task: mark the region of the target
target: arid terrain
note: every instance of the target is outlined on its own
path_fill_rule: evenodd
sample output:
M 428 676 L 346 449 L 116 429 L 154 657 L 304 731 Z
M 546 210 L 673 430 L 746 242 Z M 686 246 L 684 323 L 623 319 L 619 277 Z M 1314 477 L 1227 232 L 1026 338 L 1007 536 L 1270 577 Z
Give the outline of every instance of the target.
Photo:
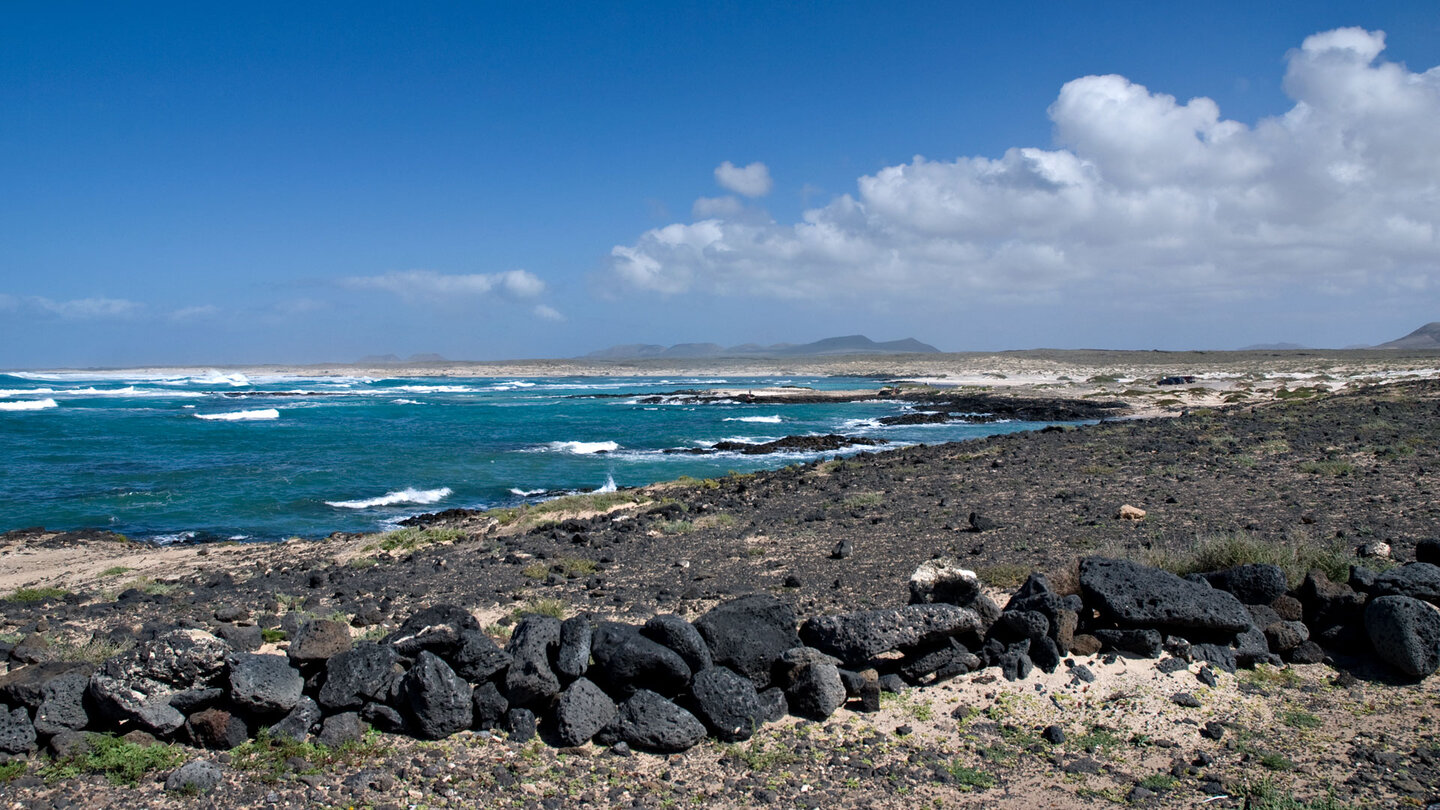
M 376 637 L 421 607 L 446 602 L 469 608 L 498 640 L 526 610 L 637 621 L 668 611 L 692 619 L 725 599 L 757 590 L 778 595 L 803 616 L 905 604 L 909 573 L 931 557 L 954 557 L 975 570 L 1001 604 L 1032 569 L 1047 572 L 1058 586 L 1074 588 L 1074 561 L 1087 554 L 1126 557 L 1183 572 L 1259 558 L 1286 566 L 1294 586 L 1310 566 L 1327 567 L 1343 581 L 1350 563 L 1379 568 L 1413 559 L 1415 542 L 1435 536 L 1440 504 L 1440 356 L 1375 353 L 1025 353 L 826 362 L 827 374 L 877 374 L 1044 401 L 1124 402 L 1124 418 L 950 445 L 909 447 L 755 473 L 562 499 L 515 510 L 441 513 L 387 535 L 336 535 L 322 542 L 146 548 L 108 534 L 17 530 L 0 539 L 0 628 L 8 645 L 40 635 L 54 658 L 96 656 L 171 626 L 214 627 L 218 608 L 242 608 L 276 650 L 301 616 L 342 617 L 359 637 Z M 224 765 L 224 788 L 199 799 L 162 793 L 159 766 L 129 786 L 60 770 L 41 757 L 7 769 L 0 796 L 13 807 L 149 806 L 598 807 L 618 806 L 957 807 L 1011 803 L 1044 806 L 1423 807 L 1440 801 L 1440 676 L 1404 683 L 1368 659 L 1332 658 L 1325 663 L 1222 673 L 1214 687 L 1197 681 L 1197 665 L 1163 673 L 1150 659 L 1075 657 L 1093 681 L 1068 668 L 1007 683 L 993 669 L 887 697 L 875 715 L 842 709 L 822 724 L 790 718 L 737 745 L 707 742 L 679 756 L 616 755 L 599 746 L 559 750 L 476 730 L 435 743 L 377 734 L 352 751 L 198 752 Z M 499 375 L 597 373 L 539 366 L 509 366 Z M 1358 558 L 1359 546 L 1388 544 L 1390 557 Z M 1143 520 L 1118 519 L 1123 504 L 1145 510 Z M 1059 743 L 1040 736 L 1051 725 L 1065 732 Z M 1168 376 L 1194 376 L 1192 381 L 1159 386 Z M 631 364 L 600 373 L 646 373 Z M 748 373 L 706 366 L 695 373 Z

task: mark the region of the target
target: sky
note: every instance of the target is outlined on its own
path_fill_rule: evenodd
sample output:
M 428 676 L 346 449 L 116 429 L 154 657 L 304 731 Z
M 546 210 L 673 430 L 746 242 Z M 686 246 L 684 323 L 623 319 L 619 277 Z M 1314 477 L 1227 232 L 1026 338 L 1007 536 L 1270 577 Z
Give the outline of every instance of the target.
M 951 352 L 1035 348 L 1220 349 L 1280 341 L 1329 348 L 1393 339 L 1440 317 L 1440 4 L 1424 2 L 1162 3 L 532 2 L 471 3 L 0 3 L 0 368 L 347 362 L 369 355 L 435 353 L 460 361 L 570 356 L 622 343 L 795 343 L 860 332 L 880 341 L 911 336 Z

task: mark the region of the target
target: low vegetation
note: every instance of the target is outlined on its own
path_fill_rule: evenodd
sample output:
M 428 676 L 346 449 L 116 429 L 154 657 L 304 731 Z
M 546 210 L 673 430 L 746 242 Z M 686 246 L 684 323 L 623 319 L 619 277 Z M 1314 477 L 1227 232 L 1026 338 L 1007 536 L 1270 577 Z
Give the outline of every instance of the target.
M 8 601 L 24 603 L 37 603 L 62 599 L 71 592 L 62 588 L 52 587 L 37 587 L 33 588 L 19 588 L 7 597 Z
M 176 767 L 184 760 L 184 752 L 179 746 L 163 744 L 139 745 L 105 734 L 87 733 L 85 749 L 70 756 L 56 759 L 43 769 L 42 775 L 49 782 L 69 779 L 85 774 L 99 774 L 113 784 L 132 786 L 151 773 Z
M 1148 555 L 1147 563 L 1181 575 L 1221 570 L 1239 565 L 1256 563 L 1278 565 L 1285 573 L 1290 587 L 1298 586 L 1310 569 L 1319 569 L 1332 579 L 1342 581 L 1347 578 L 1353 557 L 1348 547 L 1340 540 L 1318 541 L 1303 532 L 1295 531 L 1282 540 L 1263 540 L 1244 532 L 1206 535 L 1181 544 L 1155 543 Z
M 387 752 L 377 732 L 370 732 L 362 740 L 333 747 L 307 742 L 299 742 L 286 737 L 273 737 L 263 728 L 255 739 L 246 742 L 231 751 L 232 765 L 236 770 L 250 772 L 266 783 L 277 781 L 292 773 L 303 775 L 323 773 L 337 765 L 355 765 L 375 759 Z

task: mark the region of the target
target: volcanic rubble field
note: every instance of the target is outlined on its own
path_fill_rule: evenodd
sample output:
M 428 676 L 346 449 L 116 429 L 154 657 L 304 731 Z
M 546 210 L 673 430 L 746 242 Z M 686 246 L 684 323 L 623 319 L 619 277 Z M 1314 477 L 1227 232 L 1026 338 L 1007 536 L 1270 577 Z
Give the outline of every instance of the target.
M 1401 383 L 1354 393 L 889 451 L 701 482 L 682 482 L 517 511 L 439 513 L 397 536 L 343 537 L 254 548 L 218 570 L 114 587 L 19 593 L 0 603 L 11 671 L 1 684 L 0 745 L 24 751 L 26 728 L 43 751 L 0 763 L 0 795 L 20 806 L 617 806 L 951 806 L 1023 800 L 1064 807 L 1109 803 L 1240 806 L 1419 805 L 1440 801 L 1440 743 L 1435 736 L 1440 630 L 1440 574 L 1434 554 L 1440 383 Z M 36 529 L 3 535 L 6 548 L 123 543 L 100 533 L 55 534 Z M 1282 566 L 1189 581 L 1117 557 L 1182 571 L 1221 568 L 1227 548 L 1236 563 L 1259 555 Z M 127 735 L 127 744 L 66 731 L 78 727 Z M 142 749 L 155 732 L 176 744 Z

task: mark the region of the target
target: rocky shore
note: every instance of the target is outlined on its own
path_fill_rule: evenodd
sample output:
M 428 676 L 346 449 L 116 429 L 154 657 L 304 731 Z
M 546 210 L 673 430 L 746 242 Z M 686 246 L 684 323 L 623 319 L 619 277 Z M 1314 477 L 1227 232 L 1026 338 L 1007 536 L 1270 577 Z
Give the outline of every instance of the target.
M 90 804 L 253 806 L 671 805 L 958 806 L 1006 801 L 1233 806 L 1420 806 L 1440 800 L 1440 745 L 1433 731 L 1440 646 L 1440 569 L 1433 566 L 1440 384 L 1420 381 L 1256 407 L 1242 404 L 1168 420 L 1099 424 L 801 465 L 783 470 L 556 501 L 526 510 L 441 513 L 394 534 L 265 547 L 172 549 L 169 575 L 129 581 L 123 572 L 31 583 L 1 603 L 11 670 L 0 682 L 8 712 L 0 740 L 18 758 L 0 767 L 6 798 L 28 808 Z M 78 548 L 102 552 L 127 545 L 117 538 L 27 530 L 3 536 L 5 556 Z M 113 786 L 83 745 L 159 752 L 153 765 Z M 172 788 L 220 786 L 196 800 L 165 789 Z M 75 733 L 80 729 L 128 735 L 127 743 Z

